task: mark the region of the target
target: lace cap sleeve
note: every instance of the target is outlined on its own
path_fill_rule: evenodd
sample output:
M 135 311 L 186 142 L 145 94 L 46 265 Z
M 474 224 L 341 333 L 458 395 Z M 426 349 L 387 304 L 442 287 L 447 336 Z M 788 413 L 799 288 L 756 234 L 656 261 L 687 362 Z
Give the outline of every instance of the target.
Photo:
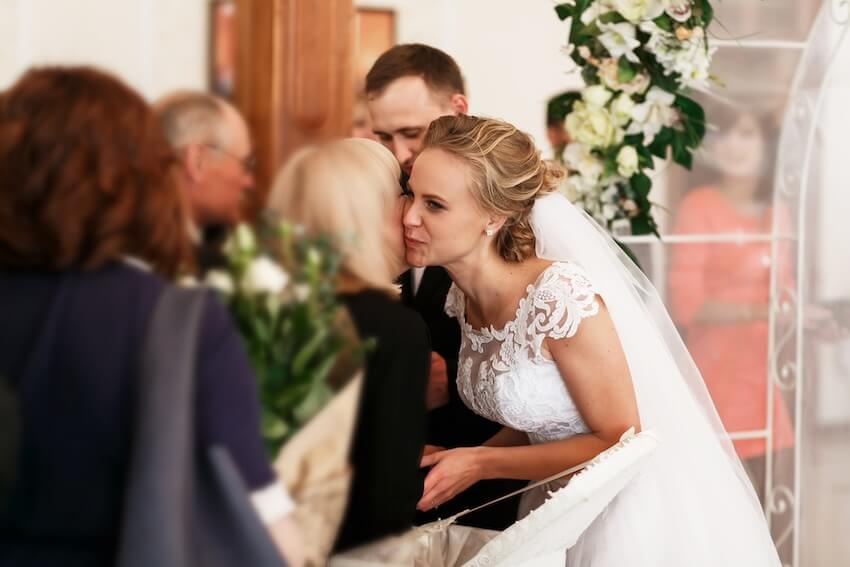
M 444 308 L 446 314 L 461 321 L 463 317 L 463 313 L 465 302 L 463 292 L 453 283 L 448 291 Z
M 598 314 L 599 306 L 595 288 L 582 268 L 575 263 L 553 263 L 543 274 L 529 297 L 528 313 L 525 319 L 527 323 L 527 334 L 536 356 L 541 355 L 542 343 L 545 338 L 559 339 L 572 337 L 577 331 L 579 324 L 583 319 Z

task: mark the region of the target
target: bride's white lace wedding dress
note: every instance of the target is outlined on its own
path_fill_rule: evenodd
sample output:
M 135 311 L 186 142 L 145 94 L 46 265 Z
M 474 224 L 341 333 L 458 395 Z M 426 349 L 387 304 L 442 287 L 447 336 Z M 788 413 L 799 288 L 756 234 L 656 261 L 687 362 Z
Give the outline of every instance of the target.
M 567 565 L 595 567 L 778 566 L 778 560 L 758 511 L 753 509 L 751 499 L 729 465 L 717 464 L 730 460 L 707 441 L 698 451 L 678 457 L 668 451 L 678 449 L 675 443 L 667 447 L 668 453 L 650 457 L 650 462 L 594 522 L 567 553 Z M 597 315 L 599 308 L 599 290 L 582 267 L 572 261 L 556 261 L 543 271 L 517 306 L 515 318 L 501 328 L 474 329 L 466 322 L 464 293 L 454 285 L 447 296 L 446 312 L 458 319 L 463 329 L 457 383 L 461 397 L 470 408 L 489 419 L 528 434 L 530 442 L 537 445 L 589 432 L 556 366 L 544 346 L 544 339 L 571 337 L 577 332 L 583 319 Z M 652 403 L 643 403 L 638 379 L 634 377 L 643 427 L 660 431 L 660 450 L 665 445 L 665 433 L 672 438 L 668 420 L 654 419 Z M 543 487 L 525 493 L 521 505 L 521 516 L 542 503 L 549 491 Z M 652 365 L 629 356 L 631 373 L 646 376 Z M 703 477 L 693 473 L 696 468 L 703 469 Z M 696 406 L 681 411 L 698 411 Z

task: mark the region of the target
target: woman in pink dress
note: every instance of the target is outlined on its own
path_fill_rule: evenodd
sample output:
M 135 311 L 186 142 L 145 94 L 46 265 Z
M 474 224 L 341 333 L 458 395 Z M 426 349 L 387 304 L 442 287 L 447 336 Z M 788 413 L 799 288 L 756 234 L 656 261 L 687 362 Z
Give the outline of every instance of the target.
M 768 339 L 769 294 L 772 262 L 770 239 L 749 241 L 743 239 L 737 242 L 706 242 L 679 244 L 672 247 L 669 275 L 669 300 L 671 312 L 703 377 L 725 427 L 730 433 L 760 431 L 767 429 Z M 766 125 L 750 113 L 720 109 L 710 117 L 719 130 L 706 145 L 718 174 L 717 182 L 690 190 L 681 203 L 674 230 L 678 234 L 716 234 L 771 235 L 773 211 L 768 204 L 771 188 L 769 172 L 773 165 L 769 157 Z M 764 457 L 768 449 L 765 437 L 736 440 L 734 444 L 760 495 L 764 498 Z M 793 445 L 793 427 L 780 391 L 774 385 L 773 451 Z M 791 285 L 790 273 L 780 273 L 780 284 Z M 788 262 L 782 262 L 783 272 Z

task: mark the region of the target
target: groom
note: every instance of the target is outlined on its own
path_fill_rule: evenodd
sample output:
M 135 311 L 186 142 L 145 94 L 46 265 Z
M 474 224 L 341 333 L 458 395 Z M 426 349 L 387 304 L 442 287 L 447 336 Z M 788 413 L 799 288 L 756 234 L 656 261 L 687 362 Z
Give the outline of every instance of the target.
M 401 166 L 403 184 L 409 176 L 430 123 L 441 116 L 467 113 L 468 103 L 464 93 L 463 79 L 458 65 L 449 55 L 435 48 L 420 44 L 397 45 L 381 54 L 366 76 L 366 91 L 373 130 L 379 141 L 393 153 Z M 501 426 L 476 415 L 463 404 L 456 387 L 457 362 L 460 345 L 460 329 L 456 320 L 445 314 L 444 307 L 447 293 L 452 283 L 448 273 L 441 267 L 411 268 L 401 277 L 402 300 L 422 316 L 429 328 L 433 349 L 427 399 L 429 412 L 427 442 L 431 445 L 448 448 L 480 445 L 500 430 Z M 417 523 L 424 523 L 479 505 L 515 490 L 526 483 L 507 480 L 480 481 L 439 509 L 418 515 Z M 464 517 L 459 523 L 493 529 L 504 529 L 516 520 L 518 498 L 513 498 Z

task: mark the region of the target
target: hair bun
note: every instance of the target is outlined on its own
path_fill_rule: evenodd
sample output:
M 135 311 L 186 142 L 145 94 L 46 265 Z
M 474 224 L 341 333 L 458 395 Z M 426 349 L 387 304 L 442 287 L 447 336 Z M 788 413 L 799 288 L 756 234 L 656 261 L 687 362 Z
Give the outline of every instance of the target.
M 432 123 L 425 137 L 424 147 L 437 148 L 452 154 L 469 164 L 473 174 L 470 188 L 474 196 L 483 209 L 507 219 L 496 237 L 497 252 L 508 262 L 520 262 L 534 254 L 535 240 L 528 218 L 537 197 L 554 191 L 565 176 L 565 171 L 560 165 L 542 159 L 530 136 L 507 123 L 499 120 L 460 115 L 440 117 Z

